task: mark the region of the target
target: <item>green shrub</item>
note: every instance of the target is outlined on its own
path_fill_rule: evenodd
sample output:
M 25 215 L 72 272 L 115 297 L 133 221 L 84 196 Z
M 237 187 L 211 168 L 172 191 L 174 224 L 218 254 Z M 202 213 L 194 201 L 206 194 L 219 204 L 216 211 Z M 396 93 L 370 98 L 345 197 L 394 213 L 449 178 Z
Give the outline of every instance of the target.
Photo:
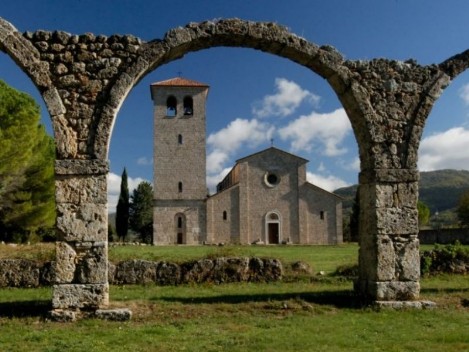
M 462 246 L 457 240 L 455 244 L 445 245 L 445 246 L 437 244 L 433 250 L 423 252 L 420 262 L 421 274 L 425 275 L 441 273 L 456 273 L 463 274 L 469 272 L 469 248 Z

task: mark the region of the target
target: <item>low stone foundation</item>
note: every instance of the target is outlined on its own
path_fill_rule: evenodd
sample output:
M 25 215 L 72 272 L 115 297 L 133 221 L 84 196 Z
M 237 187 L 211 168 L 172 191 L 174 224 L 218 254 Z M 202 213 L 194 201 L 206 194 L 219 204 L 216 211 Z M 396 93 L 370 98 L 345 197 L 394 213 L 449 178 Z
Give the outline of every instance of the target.
M 116 264 L 108 263 L 109 283 L 118 285 L 123 284 L 148 284 L 153 283 L 160 286 L 210 282 L 218 284 L 233 282 L 270 282 L 282 279 L 283 269 L 281 262 L 276 259 L 268 259 L 241 257 L 221 257 L 212 259 L 203 259 L 180 264 L 164 261 L 128 260 Z M 80 309 L 96 309 L 108 304 L 108 284 L 81 284 L 73 283 L 66 285 L 56 285 L 57 270 L 55 262 L 38 263 L 33 261 L 22 259 L 5 259 L 0 261 L 0 287 L 27 287 L 54 286 L 57 294 L 53 302 L 53 309 L 75 308 Z
M 49 312 L 48 319 L 52 321 L 59 322 L 70 322 L 75 321 L 82 318 L 94 318 L 107 320 L 114 321 L 127 321 L 131 319 L 132 313 L 129 309 L 125 308 L 119 308 L 117 309 L 99 309 L 95 311 L 86 311 L 66 309 L 55 309 Z
M 373 304 L 374 308 L 379 309 L 377 310 L 386 309 L 402 310 L 405 309 L 433 309 L 437 307 L 436 303 L 429 301 L 374 301 Z

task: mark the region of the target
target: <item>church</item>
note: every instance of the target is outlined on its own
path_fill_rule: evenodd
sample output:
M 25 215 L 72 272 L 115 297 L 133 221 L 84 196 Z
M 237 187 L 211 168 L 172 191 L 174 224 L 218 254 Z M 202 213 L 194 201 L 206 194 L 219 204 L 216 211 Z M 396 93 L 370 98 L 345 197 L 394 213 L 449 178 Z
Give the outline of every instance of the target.
M 277 148 L 271 147 L 238 160 L 226 177 L 217 185 L 216 194 L 208 195 L 206 179 L 206 102 L 209 86 L 193 80 L 179 77 L 151 84 L 151 93 L 154 109 L 154 218 L 153 245 L 188 244 L 192 245 L 201 244 L 337 244 L 342 243 L 342 205 L 341 198 L 308 182 L 305 177 L 307 160 Z

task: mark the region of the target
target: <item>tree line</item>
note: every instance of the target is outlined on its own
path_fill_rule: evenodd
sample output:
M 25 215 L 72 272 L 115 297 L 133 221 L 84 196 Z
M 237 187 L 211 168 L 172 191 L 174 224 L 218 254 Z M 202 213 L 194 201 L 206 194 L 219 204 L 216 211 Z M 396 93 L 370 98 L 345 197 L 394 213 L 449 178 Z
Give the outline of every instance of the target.
M 136 235 L 139 241 L 146 243 L 152 243 L 153 231 L 153 188 L 150 182 L 144 181 L 140 183 L 130 196 L 129 195 L 127 170 L 124 168 L 121 178 L 120 192 L 116 210 L 116 234 L 120 241 L 125 241 L 129 234 L 129 230 L 132 230 Z M 109 239 L 113 240 L 113 232 L 110 228 Z

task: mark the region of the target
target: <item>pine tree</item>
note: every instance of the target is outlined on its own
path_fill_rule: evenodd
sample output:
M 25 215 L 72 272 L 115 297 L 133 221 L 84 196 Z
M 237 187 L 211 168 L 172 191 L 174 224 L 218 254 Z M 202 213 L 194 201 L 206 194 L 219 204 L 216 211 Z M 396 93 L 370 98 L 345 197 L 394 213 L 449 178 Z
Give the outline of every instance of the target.
M 119 238 L 123 241 L 126 239 L 128 233 L 129 223 L 129 201 L 128 178 L 126 168 L 124 168 L 121 179 L 120 192 L 119 199 L 117 204 L 116 213 L 116 231 Z
M 131 198 L 129 224 L 130 228 L 139 234 L 140 240 L 145 243 L 151 243 L 153 231 L 153 189 L 151 183 L 144 181 L 142 181 L 133 192 Z
M 43 126 L 39 124 L 40 120 L 39 107 L 31 97 L 12 88 L 0 80 L 0 199 L 0 236 L 3 240 L 12 241 L 28 241 L 37 234 L 53 226 L 55 222 L 54 171 L 55 148 L 52 137 L 48 136 Z

